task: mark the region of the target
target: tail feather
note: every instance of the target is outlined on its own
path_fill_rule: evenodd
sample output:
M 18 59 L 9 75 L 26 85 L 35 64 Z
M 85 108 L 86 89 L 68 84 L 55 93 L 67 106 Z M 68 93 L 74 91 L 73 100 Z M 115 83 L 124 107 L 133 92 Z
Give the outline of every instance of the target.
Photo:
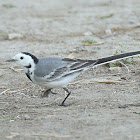
M 103 58 L 95 60 L 86 60 L 76 59 L 64 58 L 63 61 L 65 61 L 70 62 L 68 66 L 65 68 L 68 68 L 71 73 L 78 71 L 84 71 L 94 66 L 99 65 L 100 65 L 114 61 L 115 61 L 126 58 L 131 57 L 136 55 L 140 55 L 140 51 L 135 51 L 137 52 L 131 52 L 117 55 Z
M 98 59 L 96 63 L 93 65 L 99 65 L 111 62 L 112 61 L 120 60 L 126 58 L 131 57 L 136 55 L 140 55 L 140 51 L 135 51 L 137 52 L 131 52 L 117 55 L 104 58 Z

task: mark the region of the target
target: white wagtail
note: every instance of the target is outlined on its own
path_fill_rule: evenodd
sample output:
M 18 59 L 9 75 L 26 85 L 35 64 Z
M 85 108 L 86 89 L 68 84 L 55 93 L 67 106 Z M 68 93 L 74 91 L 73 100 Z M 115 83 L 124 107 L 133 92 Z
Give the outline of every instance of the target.
M 39 59 L 35 56 L 27 52 L 22 52 L 15 55 L 12 59 L 6 61 L 9 61 L 7 62 L 15 61 L 23 68 L 25 73 L 30 80 L 34 83 L 44 87 L 48 89 L 44 94 L 44 96 L 51 92 L 51 89 L 61 87 L 65 90 L 68 94 L 65 98 L 61 104 L 62 105 L 64 105 L 64 103 L 71 93 L 68 89 L 67 87 L 68 83 L 72 82 L 80 73 L 89 69 L 90 68 L 107 63 L 111 61 L 118 60 L 140 54 L 140 51 L 135 51 L 137 52 L 131 52 L 117 55 L 109 57 L 99 59 L 95 60 L 83 60 L 79 59 L 61 58 L 56 58 L 52 57 L 46 58 L 41 58 Z

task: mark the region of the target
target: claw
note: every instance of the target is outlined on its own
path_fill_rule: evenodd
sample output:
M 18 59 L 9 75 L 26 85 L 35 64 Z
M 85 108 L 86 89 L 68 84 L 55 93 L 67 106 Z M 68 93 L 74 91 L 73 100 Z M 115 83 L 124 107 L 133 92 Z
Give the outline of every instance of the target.
M 52 94 L 58 94 L 51 91 L 53 89 L 46 89 L 46 90 L 42 96 L 40 97 L 49 97 L 47 96 L 51 93 Z

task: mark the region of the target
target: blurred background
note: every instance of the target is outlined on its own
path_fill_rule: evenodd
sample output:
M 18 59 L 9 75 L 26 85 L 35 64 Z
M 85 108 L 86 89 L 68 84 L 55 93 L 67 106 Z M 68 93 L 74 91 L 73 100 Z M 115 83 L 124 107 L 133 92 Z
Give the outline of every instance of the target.
M 140 140 L 140 113 L 139 108 L 140 94 L 140 70 L 139 63 L 140 58 L 130 59 L 126 59 L 118 63 L 108 65 L 92 69 L 81 75 L 72 83 L 68 86 L 73 93 L 67 101 L 67 107 L 62 107 L 58 106 L 62 101 L 65 95 L 63 90 L 57 88 L 55 92 L 61 94 L 51 95 L 47 98 L 41 98 L 42 89 L 28 80 L 20 67 L 15 64 L 4 62 L 20 52 L 29 52 L 38 57 L 64 57 L 84 59 L 94 59 L 122 53 L 140 50 L 140 0 L 0 0 L 0 140 L 5 140 L 9 139 L 16 140 L 63 140 L 61 139 L 72 140 L 74 139 L 83 140 Z M 129 107 L 128 103 L 133 103 Z
M 113 54 L 117 51 L 126 51 L 137 50 L 139 47 L 139 23 L 140 19 L 139 12 L 139 1 L 135 0 L 122 0 L 117 1 L 113 0 L 61 0 L 23 0 L 15 0 L 13 1 L 9 0 L 4 1 L 0 1 L 0 16 L 1 20 L 0 25 L 0 32 L 1 52 L 8 54 L 9 52 L 14 54 L 18 52 L 24 51 L 28 51 L 37 54 L 39 57 L 41 51 L 41 56 L 50 55 L 57 55 L 65 57 L 73 52 L 73 55 L 77 57 L 81 57 L 81 54 L 86 54 L 83 56 L 93 58 L 93 52 L 95 57 L 99 57 L 106 53 L 106 55 Z M 61 49 L 61 52 L 58 51 Z

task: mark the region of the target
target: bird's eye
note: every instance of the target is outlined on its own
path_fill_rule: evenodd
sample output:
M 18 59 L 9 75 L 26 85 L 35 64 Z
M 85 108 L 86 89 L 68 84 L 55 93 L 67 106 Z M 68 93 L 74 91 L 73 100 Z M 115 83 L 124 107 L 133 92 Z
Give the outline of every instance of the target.
M 24 57 L 20 57 L 21 61 Z

